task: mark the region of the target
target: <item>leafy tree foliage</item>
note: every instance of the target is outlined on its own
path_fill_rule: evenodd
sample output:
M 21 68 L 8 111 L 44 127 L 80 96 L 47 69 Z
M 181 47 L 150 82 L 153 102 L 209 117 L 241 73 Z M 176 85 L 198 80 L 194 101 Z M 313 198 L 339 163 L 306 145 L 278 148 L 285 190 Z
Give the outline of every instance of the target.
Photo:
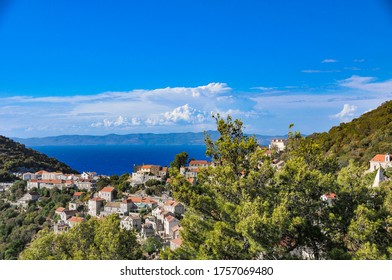
M 3 136 L 0 136 L 0 179 L 5 177 L 4 173 L 10 172 L 31 170 L 29 171 L 38 171 L 42 169 L 49 171 L 61 171 L 67 173 L 78 173 L 77 171 L 72 169 L 65 164 L 53 158 L 49 158 L 49 157 L 32 149 L 28 149 L 23 145 Z M 3 179 L 4 181 L 7 179 Z
M 173 168 L 177 169 L 179 171 L 181 167 L 185 166 L 188 160 L 188 153 L 184 152 L 182 152 L 176 155 L 174 160 L 170 163 L 170 167 Z
M 120 228 L 120 220 L 118 216 L 114 214 L 102 219 L 98 220 L 94 218 L 75 226 L 65 233 L 57 235 L 48 230 L 41 231 L 36 239 L 24 250 L 20 256 L 21 259 L 32 260 L 48 260 L 52 259 L 67 260 L 111 260 L 134 259 L 140 259 L 142 256 L 140 247 L 133 232 L 126 230 Z
M 376 154 L 381 153 L 390 153 L 392 150 L 392 100 L 384 103 L 376 109 L 366 113 L 360 117 L 348 123 L 343 123 L 338 126 L 331 128 L 329 132 L 318 134 L 317 133 L 310 136 L 322 147 L 325 152 L 332 153 L 336 155 L 341 166 L 346 166 L 351 159 L 357 162 L 362 166 L 367 165 L 369 160 Z
M 183 229 L 181 233 L 182 246 L 175 251 L 165 250 L 161 252 L 161 258 L 168 259 L 280 259 L 302 258 L 325 259 L 378 259 L 391 258 L 392 231 L 390 226 L 392 203 L 391 186 L 385 185 L 378 189 L 371 188 L 371 175 L 364 175 L 364 169 L 352 161 L 341 170 L 336 156 L 332 153 L 325 155 L 325 147 L 311 137 L 303 138 L 299 132 L 290 132 L 287 149 L 283 156 L 286 160 L 283 169 L 279 171 L 273 168 L 269 159 L 263 156 L 263 151 L 259 149 L 255 138 L 245 136 L 242 131 L 243 127 L 241 120 L 223 119 L 218 114 L 215 118 L 220 136 L 215 142 L 206 134 L 207 155 L 212 157 L 216 166 L 206 168 L 199 173 L 198 183 L 192 186 L 179 172 L 171 174 L 171 184 L 175 198 L 185 203 L 187 207 L 187 212 L 181 222 Z M 321 195 L 335 193 L 337 198 L 327 202 L 321 201 Z
M 50 189 L 52 190 L 40 189 L 39 192 L 42 197 L 39 201 L 31 203 L 30 204 L 27 209 L 21 209 L 6 202 L 9 197 L 3 195 L 4 200 L 0 198 L 0 259 L 17 259 L 19 254 L 23 251 L 25 247 L 40 230 L 47 229 L 51 227 L 54 216 L 55 209 L 59 207 L 65 207 L 67 203 L 71 200 L 71 194 L 66 190 Z M 21 181 L 11 186 L 11 196 L 15 196 L 19 191 L 21 186 L 25 186 L 25 182 Z

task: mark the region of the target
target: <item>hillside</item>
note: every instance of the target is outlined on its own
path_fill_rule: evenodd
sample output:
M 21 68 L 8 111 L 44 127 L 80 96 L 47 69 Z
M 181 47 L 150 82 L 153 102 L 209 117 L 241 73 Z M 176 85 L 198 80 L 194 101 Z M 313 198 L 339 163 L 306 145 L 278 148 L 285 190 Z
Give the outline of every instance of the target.
M 343 166 L 347 165 L 349 160 L 353 159 L 363 165 L 367 165 L 370 159 L 377 153 L 392 153 L 392 100 L 384 103 L 376 109 L 366 113 L 348 123 L 343 123 L 330 129 L 329 132 L 310 135 L 313 139 L 323 147 L 327 153 L 333 153 L 337 155 L 340 165 Z
M 205 145 L 204 140 L 204 133 L 202 132 L 194 133 L 189 132 L 185 133 L 172 133 L 160 134 L 146 133 L 122 135 L 112 134 L 102 136 L 80 135 L 67 135 L 37 138 L 29 138 L 25 139 L 21 138 L 12 138 L 16 141 L 24 144 L 28 146 L 69 146 L 78 145 L 76 146 L 85 145 Z M 260 145 L 268 145 L 272 139 L 285 137 L 283 136 L 273 136 L 255 135 Z M 217 139 L 218 135 L 217 131 L 206 131 L 213 139 Z
M 43 169 L 50 171 L 61 171 L 67 173 L 78 173 L 70 167 L 63 163 L 53 158 L 49 158 L 49 157 L 32 149 L 27 148 L 23 145 L 3 136 L 0 136 L 0 174 L 5 172 L 32 171 L 37 171 Z

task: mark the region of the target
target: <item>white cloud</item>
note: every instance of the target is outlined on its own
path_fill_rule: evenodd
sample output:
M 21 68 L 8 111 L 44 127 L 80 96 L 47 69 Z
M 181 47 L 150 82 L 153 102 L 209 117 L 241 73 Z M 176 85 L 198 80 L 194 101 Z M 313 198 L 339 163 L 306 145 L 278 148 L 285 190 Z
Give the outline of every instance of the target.
M 261 87 L 253 87 L 250 89 L 257 89 L 263 91 L 270 91 L 276 89 L 276 87 L 265 87 L 259 86 Z
M 372 77 L 367 77 L 357 76 L 355 75 L 339 82 L 340 86 L 341 86 L 353 89 L 361 90 L 374 93 L 388 94 L 392 93 L 392 79 L 381 82 L 375 82 L 376 78 Z
M 337 73 L 342 71 L 340 70 L 321 70 L 313 69 L 309 69 L 307 70 L 303 70 L 300 72 L 305 73 Z
M 339 61 L 335 59 L 325 59 L 320 63 L 335 63 Z
M 358 107 L 354 105 L 344 104 L 342 111 L 330 117 L 335 118 L 342 120 L 341 121 L 347 122 L 351 120 L 353 118 L 356 111 Z
M 316 129 L 325 130 L 336 124 L 336 119 L 348 119 L 358 112 L 364 112 L 371 108 L 375 108 L 392 97 L 392 80 L 378 81 L 373 77 L 353 76 L 317 89 L 302 84 L 276 87 L 257 87 L 259 91 L 241 92 L 233 90 L 224 83 L 215 83 L 194 87 L 180 87 L 153 89 L 140 89 L 124 92 L 107 92 L 94 95 L 58 97 L 29 97 L 23 96 L 7 98 L 0 98 L 0 133 L 12 136 L 28 137 L 67 134 L 89 134 L 126 133 L 198 131 L 205 129 L 214 129 L 216 125 L 209 112 L 219 112 L 222 116 L 229 114 L 235 118 L 240 118 L 253 133 L 259 133 L 273 128 L 276 133 L 286 133 L 287 124 L 294 122 L 303 133 L 313 133 Z M 336 108 L 343 108 L 342 112 L 336 114 Z M 301 129 L 301 122 L 305 128 Z

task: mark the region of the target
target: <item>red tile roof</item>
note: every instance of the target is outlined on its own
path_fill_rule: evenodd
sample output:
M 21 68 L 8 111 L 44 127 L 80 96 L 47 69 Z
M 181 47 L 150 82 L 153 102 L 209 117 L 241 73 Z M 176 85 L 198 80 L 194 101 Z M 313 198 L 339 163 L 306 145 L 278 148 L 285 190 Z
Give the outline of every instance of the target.
M 178 202 L 171 200 L 167 200 L 169 201 L 166 201 L 164 205 L 167 206 L 175 206 L 179 203 Z
M 171 240 L 171 242 L 179 246 L 183 245 L 182 244 L 182 240 L 179 238 Z
M 164 218 L 169 222 L 170 222 L 174 220 L 175 218 L 175 217 L 171 215 L 168 215 Z
M 385 155 L 383 154 L 378 154 L 372 158 L 371 161 L 381 162 L 385 162 Z
M 105 187 L 99 192 L 112 192 L 116 189 L 114 187 Z
M 55 212 L 64 212 L 65 208 L 61 207 L 57 208 Z
M 142 165 L 142 167 L 140 168 L 145 169 L 150 169 L 156 167 L 160 168 L 159 167 L 161 166 L 157 165 Z
M 72 195 L 75 196 L 79 196 L 83 195 L 83 192 L 76 192 Z
M 205 160 L 193 160 L 189 162 L 189 165 L 202 165 L 211 164 L 211 163 Z
M 78 217 L 74 216 L 70 218 L 66 221 L 80 223 L 84 221 L 84 218 L 80 217 Z
M 134 203 L 140 203 L 153 204 L 157 204 L 157 201 L 154 200 L 148 197 L 133 197 L 131 196 L 126 199 L 129 200 L 133 202 Z
M 331 199 L 336 199 L 336 194 L 334 193 L 327 193 L 323 195 L 326 196 L 324 197 Z
M 90 201 L 106 201 L 102 198 L 96 197 L 92 198 L 91 197 Z

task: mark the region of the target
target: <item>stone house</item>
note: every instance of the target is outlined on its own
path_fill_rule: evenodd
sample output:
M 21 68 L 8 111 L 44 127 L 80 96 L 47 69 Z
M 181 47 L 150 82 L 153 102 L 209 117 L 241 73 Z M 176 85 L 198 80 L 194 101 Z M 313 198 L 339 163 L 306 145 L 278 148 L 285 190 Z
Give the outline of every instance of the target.
M 66 221 L 71 217 L 77 214 L 79 212 L 76 210 L 72 210 L 64 209 L 59 215 L 61 219 L 61 220 Z
M 112 202 L 114 200 L 115 196 L 115 188 L 113 187 L 105 187 L 100 191 L 99 191 L 98 195 L 101 199 L 102 198 L 108 202 Z
M 169 236 L 172 230 L 175 226 L 179 225 L 180 221 L 178 219 L 171 215 L 167 215 L 164 219 L 164 230 L 166 235 Z
M 182 244 L 182 240 L 179 238 L 177 238 L 170 241 L 170 248 L 171 250 L 175 250 L 179 248 Z
M 121 207 L 121 202 L 107 202 L 104 207 L 103 211 L 100 212 L 100 216 L 107 216 L 111 214 L 117 214 L 122 216 L 123 215 L 127 213 L 122 212 Z
M 177 215 L 181 215 L 184 214 L 185 210 L 185 208 L 183 204 L 182 203 L 171 200 L 169 200 L 165 202 L 163 208 L 167 211 L 173 213 Z
M 122 229 L 133 230 L 135 230 L 140 231 L 142 227 L 141 221 L 141 217 L 137 214 L 129 214 L 131 215 L 122 217 L 120 226 L 121 226 Z
M 148 222 L 147 222 L 143 224 L 141 228 L 141 233 L 142 237 L 146 239 L 146 238 L 155 236 L 155 231 L 152 224 Z
M 88 202 L 88 214 L 95 217 L 99 215 L 103 207 L 103 204 L 105 200 L 103 198 L 95 197 L 96 198 L 91 198 Z
M 36 192 L 28 192 L 21 198 L 17 201 L 17 204 L 23 207 L 27 207 L 29 203 L 29 202 L 33 202 L 38 200 L 39 196 L 40 195 Z
M 67 223 L 70 227 L 71 228 L 76 225 L 82 223 L 85 219 L 82 217 L 78 217 L 74 216 L 72 217 L 71 217 L 66 221 Z

